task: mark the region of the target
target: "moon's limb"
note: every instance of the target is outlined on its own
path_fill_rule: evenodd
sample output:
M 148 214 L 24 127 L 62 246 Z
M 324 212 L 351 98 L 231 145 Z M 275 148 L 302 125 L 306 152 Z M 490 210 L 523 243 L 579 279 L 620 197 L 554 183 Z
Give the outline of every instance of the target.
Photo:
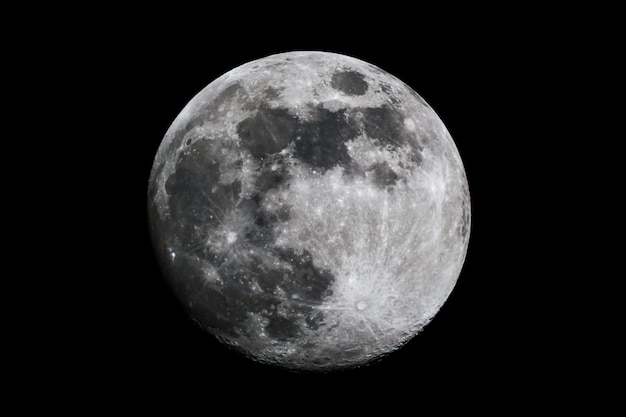
M 346 56 L 317 52 L 298 52 L 275 55 L 240 66 L 214 81 L 189 102 L 168 130 L 155 158 L 149 186 L 150 213 L 154 239 L 167 276 L 194 319 L 217 337 L 256 359 L 298 369 L 323 369 L 359 365 L 399 347 L 431 320 L 451 292 L 462 267 L 469 239 L 470 209 L 467 181 L 460 156 L 444 124 L 420 96 L 394 77 L 372 65 Z

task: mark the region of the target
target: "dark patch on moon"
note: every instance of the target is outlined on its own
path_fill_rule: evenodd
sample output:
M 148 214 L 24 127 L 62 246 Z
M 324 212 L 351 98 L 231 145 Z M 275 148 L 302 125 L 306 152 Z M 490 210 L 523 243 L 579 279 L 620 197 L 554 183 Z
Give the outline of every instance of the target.
M 329 270 L 319 269 L 313 264 L 313 259 L 311 253 L 307 250 L 303 250 L 301 254 L 290 248 L 276 250 L 276 254 L 284 261 L 290 264 L 291 268 L 288 274 L 284 275 L 281 287 L 291 298 L 295 295 L 298 300 L 303 300 L 309 303 L 321 303 L 325 298 L 331 294 L 331 285 L 334 280 L 334 276 Z
M 258 193 L 263 194 L 272 189 L 280 187 L 287 183 L 291 176 L 288 171 L 286 162 L 284 156 L 279 154 L 275 154 L 263 159 L 260 168 L 260 173 L 255 183 L 255 189 Z
M 333 111 L 325 109 L 319 105 L 314 110 L 314 118 L 310 121 L 301 123 L 298 127 L 297 136 L 295 143 L 295 156 L 312 167 L 324 172 L 336 166 L 347 166 L 351 164 L 352 160 L 344 143 L 356 137 L 358 130 L 351 126 L 347 119 L 345 110 Z
M 314 330 L 323 323 L 323 315 L 315 307 L 323 302 L 330 293 L 335 278 L 330 271 L 317 268 L 310 252 L 273 247 L 275 225 L 289 218 L 289 210 L 267 211 L 262 204 L 264 196 L 271 189 L 283 186 L 288 182 L 289 175 L 283 155 L 263 156 L 256 179 L 254 195 L 244 199 L 240 198 L 241 186 L 239 180 L 227 185 L 220 183 L 220 162 L 212 158 L 225 146 L 235 142 L 202 139 L 194 141 L 180 153 L 174 170 L 165 183 L 171 215 L 175 222 L 167 222 L 169 239 L 167 245 L 176 255 L 170 262 L 177 275 L 186 279 L 173 281 L 177 295 L 186 302 L 190 314 L 203 326 L 226 336 L 235 338 L 243 336 L 251 312 L 265 317 L 267 335 L 279 341 L 298 337 L 302 324 Z M 274 128 L 265 126 L 266 120 L 276 121 L 278 136 L 286 132 L 282 123 L 287 116 L 283 110 L 269 111 L 265 109 L 263 114 L 253 121 L 262 124 L 261 136 Z M 237 221 L 237 240 L 219 245 L 211 244 L 210 239 L 218 239 L 225 221 Z M 220 282 L 206 276 L 209 263 Z M 267 259 L 277 259 L 279 263 L 269 263 Z
M 256 193 L 249 199 L 244 200 L 238 204 L 237 210 L 241 213 L 240 217 L 246 219 L 252 219 L 250 227 L 246 229 L 244 236 L 247 242 L 253 245 L 261 247 L 265 246 L 269 243 L 273 242 L 275 238 L 274 231 L 274 227 L 277 222 L 283 222 L 289 219 L 289 212 L 287 208 L 282 209 L 275 211 L 268 211 L 261 206 L 262 194 Z
M 365 80 L 365 76 L 357 71 L 349 70 L 334 73 L 331 80 L 331 87 L 348 95 L 359 96 L 364 95 L 368 89 L 368 84 Z
M 215 141 L 207 140 L 198 140 L 185 149 L 179 156 L 175 169 L 165 182 L 165 189 L 168 196 L 168 202 L 171 213 L 171 217 L 177 219 L 177 234 L 184 241 L 188 241 L 193 238 L 194 231 L 196 226 L 214 226 L 220 221 L 223 212 L 230 209 L 238 198 L 241 187 L 239 180 L 227 185 L 219 184 L 220 170 L 220 164 L 208 156 L 214 154 Z
M 269 108 L 265 106 L 260 107 L 254 115 L 240 122 L 237 127 L 237 132 L 245 148 L 249 150 L 253 156 L 260 160 L 265 160 L 269 157 L 275 157 L 277 153 L 294 143 L 294 156 L 311 167 L 318 170 L 322 173 L 338 165 L 349 165 L 351 161 L 345 142 L 357 136 L 359 130 L 348 123 L 345 110 L 331 111 L 317 105 L 312 108 L 312 116 L 310 121 L 303 121 L 294 116 L 285 108 Z M 263 171 L 260 185 L 267 189 L 272 188 L 274 182 L 281 182 L 282 173 L 270 173 Z
M 215 329 L 231 337 L 240 336 L 240 331 L 251 312 L 263 316 L 267 322 L 265 329 L 272 338 L 279 340 L 285 340 L 298 337 L 302 322 L 311 329 L 317 329 L 323 322 L 323 313 L 316 309 L 331 293 L 331 286 L 335 279 L 334 274 L 314 266 L 310 252 L 298 253 L 290 249 L 266 250 L 256 247 L 257 255 L 249 256 L 237 256 L 237 251 L 233 250 L 233 255 L 226 258 L 223 264 L 216 267 L 221 279 L 221 284 L 209 284 L 202 276 L 202 271 L 191 261 L 186 268 L 178 268 L 188 276 L 195 277 L 182 289 L 184 298 L 192 300 L 190 309 L 202 325 Z M 269 267 L 264 260 L 268 257 L 278 257 L 284 264 Z
M 266 330 L 270 336 L 282 340 L 292 338 L 298 335 L 300 327 L 299 320 L 304 316 L 304 322 L 310 329 L 317 329 L 323 321 L 323 313 L 313 307 L 319 305 L 332 293 L 331 286 L 335 279 L 334 275 L 329 271 L 315 267 L 310 252 L 304 250 L 301 254 L 289 248 L 274 250 L 272 253 L 290 266 L 288 268 L 264 270 L 260 267 L 255 277 L 258 284 L 265 294 L 275 294 L 279 288 L 285 300 L 277 300 L 283 302 L 290 310 L 288 315 L 280 315 L 270 308 L 264 310 L 264 314 L 269 321 Z
M 368 137 L 377 139 L 381 145 L 386 147 L 390 150 L 394 150 L 407 144 L 412 147 L 411 158 L 412 162 L 416 165 L 420 163 L 422 159 L 420 146 L 416 139 L 404 128 L 404 116 L 398 111 L 387 105 L 380 106 L 382 107 L 360 108 L 354 110 L 360 112 L 364 115 L 358 119 L 357 126 L 361 127 Z
M 310 252 L 305 250 L 300 254 L 290 248 L 272 249 L 271 254 L 290 266 L 279 269 L 266 269 L 256 264 L 254 275 L 257 283 L 265 293 L 274 293 L 280 288 L 287 300 L 304 300 L 308 304 L 319 304 L 331 293 L 330 287 L 335 277 L 327 270 L 319 269 L 314 265 Z
M 243 145 L 263 166 L 255 184 L 260 193 L 264 193 L 273 188 L 279 187 L 288 182 L 289 175 L 279 152 L 293 144 L 293 156 L 321 174 L 337 166 L 343 167 L 348 175 L 363 175 L 368 169 L 373 171 L 374 182 L 383 189 L 396 183 L 398 176 L 386 163 L 373 167 L 356 168 L 345 143 L 363 133 L 377 141 L 379 145 L 392 152 L 403 146 L 409 145 L 411 149 L 410 157 L 415 166 L 422 161 L 422 147 L 413 133 L 407 131 L 404 125 L 404 115 L 390 105 L 384 105 L 380 107 L 355 108 L 348 111 L 344 109 L 333 111 L 324 108 L 322 104 L 311 106 L 311 120 L 304 121 L 291 114 L 288 108 L 270 108 L 264 105 L 251 116 L 239 123 L 237 131 Z
M 298 323 L 286 317 L 278 316 L 269 317 L 269 323 L 265 327 L 265 329 L 269 335 L 271 337 L 277 340 L 288 340 L 294 338 L 298 336 L 300 327 Z
M 297 118 L 288 112 L 288 110 L 283 108 L 269 108 L 262 105 L 254 115 L 240 122 L 237 127 L 237 132 L 246 148 L 256 157 L 261 158 L 278 152 L 285 148 L 292 141 L 297 125 Z
M 381 162 L 373 165 L 367 172 L 371 174 L 374 182 L 377 186 L 384 189 L 391 186 L 395 185 L 395 184 L 399 177 L 392 169 L 387 162 Z
M 260 203 L 261 197 L 256 193 L 252 198 L 239 201 L 235 210 L 236 218 L 248 221 L 247 227 L 243 228 L 243 236 L 247 244 L 261 247 L 274 240 L 273 228 L 278 218 L 276 214 L 268 212 L 261 207 Z
M 216 287 L 205 285 L 202 277 L 199 276 L 190 281 L 195 284 L 190 289 L 188 297 L 192 302 L 190 309 L 193 317 L 197 318 L 200 324 L 208 328 L 217 329 L 226 334 L 233 337 L 238 336 L 237 325 L 245 320 L 247 316 L 246 307 L 247 301 L 241 297 L 241 292 L 234 286 L 224 286 Z
M 466 200 L 464 199 L 461 204 L 462 212 L 462 214 L 460 222 L 460 235 L 465 238 L 467 235 L 469 231 L 470 217 L 470 212 Z
M 402 126 L 403 121 L 398 113 L 393 111 L 389 106 L 384 105 L 380 107 L 366 108 L 361 109 L 363 116 L 361 120 L 362 125 L 365 132 L 369 137 L 379 139 L 383 144 L 388 144 L 396 148 L 406 143 L 404 130 Z

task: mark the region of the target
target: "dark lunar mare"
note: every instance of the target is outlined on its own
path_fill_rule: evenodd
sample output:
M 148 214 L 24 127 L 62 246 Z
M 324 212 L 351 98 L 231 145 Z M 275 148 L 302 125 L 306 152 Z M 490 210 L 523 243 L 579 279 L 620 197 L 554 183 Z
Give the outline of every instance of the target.
M 297 136 L 295 142 L 295 156 L 322 173 L 337 166 L 347 167 L 352 165 L 352 159 L 349 155 L 345 142 L 354 139 L 359 131 L 348 123 L 345 110 L 333 111 L 328 110 L 319 105 L 314 108 L 312 121 L 300 122 L 297 131 Z
M 469 232 L 470 226 L 470 217 L 469 196 L 469 192 L 466 186 L 463 191 L 465 196 L 461 201 L 461 206 L 462 212 L 461 219 L 459 225 L 459 235 L 465 238 Z
M 331 87 L 349 95 L 353 95 L 358 96 L 363 95 L 367 92 L 369 84 L 365 80 L 365 76 L 357 71 L 349 70 L 335 72 L 331 79 Z
M 393 151 L 407 144 L 411 146 L 411 158 L 413 165 L 406 168 L 413 168 L 421 162 L 422 147 L 413 134 L 404 128 L 404 117 L 401 112 L 388 105 L 364 108 L 358 107 L 353 109 L 332 111 L 324 108 L 322 104 L 311 105 L 311 120 L 305 121 L 293 115 L 285 108 L 276 108 L 272 109 L 262 106 L 253 115 L 239 123 L 237 130 L 244 146 L 257 158 L 263 160 L 276 154 L 293 143 L 293 156 L 322 174 L 337 166 L 342 166 L 348 175 L 363 174 L 367 171 L 374 171 L 375 183 L 382 188 L 394 185 L 400 176 L 387 164 L 379 164 L 369 167 L 357 168 L 349 154 L 345 142 L 356 139 L 361 133 L 375 139 L 380 147 Z M 428 141 L 424 136 L 423 141 Z
M 235 337 L 245 335 L 247 326 L 243 324 L 252 312 L 266 319 L 265 329 L 270 337 L 280 340 L 287 340 L 298 336 L 301 328 L 300 319 L 311 329 L 317 329 L 323 320 L 323 316 L 314 307 L 320 304 L 331 293 L 330 286 L 334 279 L 333 275 L 328 271 L 316 268 L 308 251 L 297 253 L 289 249 L 267 251 L 257 250 L 255 255 L 239 256 L 236 250 L 218 266 L 218 271 L 223 283 L 214 285 L 206 282 L 192 259 L 188 259 L 188 265 L 181 266 L 191 279 L 184 284 L 186 288 L 179 288 L 192 303 L 189 311 L 204 326 L 217 330 L 224 335 Z M 285 263 L 280 266 L 269 266 L 266 261 L 268 256 L 273 256 Z
M 365 133 L 368 137 L 376 139 L 381 147 L 385 147 L 390 150 L 395 150 L 402 146 L 408 144 L 412 147 L 411 159 L 415 166 L 419 165 L 422 159 L 421 154 L 422 148 L 412 133 L 408 132 L 404 126 L 404 117 L 402 113 L 387 104 L 380 107 L 356 108 L 352 111 L 361 113 L 362 117 L 357 118 L 353 117 L 351 119 L 358 129 Z
M 289 176 L 284 157 L 278 153 L 270 154 L 257 152 L 260 163 L 255 183 L 255 193 L 245 199 L 241 195 L 241 185 L 238 180 L 226 185 L 219 182 L 223 164 L 215 157 L 223 147 L 234 146 L 234 141 L 203 138 L 194 138 L 179 155 L 175 168 L 165 182 L 171 219 L 163 221 L 158 228 L 162 231 L 169 248 L 176 254 L 168 269 L 176 292 L 181 300 L 185 300 L 191 315 L 202 325 L 226 336 L 237 337 L 245 334 L 250 313 L 256 313 L 266 319 L 265 331 L 273 338 L 282 340 L 296 337 L 302 326 L 300 320 L 309 328 L 316 329 L 324 318 L 314 307 L 321 304 L 330 293 L 334 276 L 328 271 L 316 267 L 309 251 L 297 252 L 288 248 L 274 248 L 274 227 L 278 223 L 289 219 L 288 208 L 271 212 L 263 208 L 262 202 L 265 194 L 271 189 L 286 186 Z M 243 233 L 235 242 L 222 246 L 211 245 L 208 241 L 229 221 Z M 269 111 L 253 120 L 263 126 L 273 118 L 278 118 L 277 131 L 282 132 L 291 128 L 283 121 L 291 119 L 283 112 Z M 207 260 L 219 277 L 219 282 L 207 280 Z M 253 130 L 266 140 L 274 126 Z M 282 302 L 290 308 L 288 312 L 278 307 Z M 283 147 L 277 146 L 274 151 L 280 151 Z M 278 265 L 267 260 L 278 260 Z
M 377 186 L 381 188 L 386 188 L 395 185 L 395 184 L 399 177 L 392 169 L 387 162 L 384 162 L 375 164 L 366 172 L 371 173 L 374 182 Z
M 237 132 L 242 141 L 245 146 L 255 157 L 260 158 L 276 153 L 285 148 L 293 140 L 296 131 L 297 121 L 296 117 L 291 115 L 286 109 L 280 108 L 273 109 L 262 105 L 255 114 L 239 123 L 237 128 Z

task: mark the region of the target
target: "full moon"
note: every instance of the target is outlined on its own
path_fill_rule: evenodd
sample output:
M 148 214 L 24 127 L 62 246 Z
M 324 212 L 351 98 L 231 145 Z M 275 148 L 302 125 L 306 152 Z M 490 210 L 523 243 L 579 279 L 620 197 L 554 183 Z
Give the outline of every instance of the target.
M 191 318 L 220 341 L 256 361 L 292 369 L 325 371 L 364 365 L 399 348 L 417 334 L 435 316 L 455 286 L 467 252 L 470 224 L 470 199 L 465 170 L 454 141 L 438 115 L 417 93 L 397 78 L 374 65 L 349 56 L 332 53 L 299 51 L 273 55 L 241 65 L 211 82 L 184 107 L 164 136 L 153 163 L 148 189 L 148 211 L 152 238 L 165 278 Z

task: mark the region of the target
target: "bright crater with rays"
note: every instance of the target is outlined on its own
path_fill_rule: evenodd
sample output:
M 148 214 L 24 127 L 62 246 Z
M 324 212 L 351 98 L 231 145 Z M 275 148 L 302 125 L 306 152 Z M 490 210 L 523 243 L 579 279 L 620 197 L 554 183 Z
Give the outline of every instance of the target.
M 450 294 L 460 274 L 468 246 L 470 222 L 470 198 L 464 168 L 455 145 L 442 121 L 421 97 L 401 81 L 373 65 L 350 57 L 325 52 L 292 52 L 271 56 L 239 66 L 212 82 L 189 102 L 167 131 L 155 158 L 148 189 L 150 221 L 153 240 L 166 278 L 192 318 L 211 334 L 254 360 L 299 370 L 329 370 L 361 365 L 397 349 L 413 337 L 433 318 Z

